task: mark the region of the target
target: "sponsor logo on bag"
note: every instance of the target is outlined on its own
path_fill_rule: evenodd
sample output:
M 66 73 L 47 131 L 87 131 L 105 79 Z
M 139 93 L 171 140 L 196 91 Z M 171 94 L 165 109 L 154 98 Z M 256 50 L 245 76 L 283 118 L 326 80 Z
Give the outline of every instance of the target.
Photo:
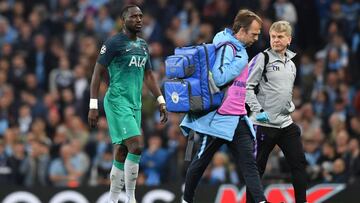
M 178 103 L 179 101 L 179 96 L 177 92 L 172 92 L 171 97 L 171 98 L 173 102 L 174 103 Z

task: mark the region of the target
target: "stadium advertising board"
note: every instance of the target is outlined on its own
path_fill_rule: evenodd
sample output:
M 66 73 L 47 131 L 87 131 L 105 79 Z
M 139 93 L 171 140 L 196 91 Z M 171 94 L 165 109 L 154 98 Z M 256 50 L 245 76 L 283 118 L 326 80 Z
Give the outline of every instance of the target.
M 41 203 L 45 202 L 52 203 L 67 203 L 71 202 L 78 203 L 107 203 L 108 192 L 106 191 L 107 187 L 83 187 L 75 189 L 70 189 L 40 188 L 39 187 L 33 188 L 5 187 L 0 189 L 0 201 L 3 203 L 16 203 L 20 202 L 29 203 Z M 238 189 L 238 187 L 231 185 L 222 185 L 219 187 L 199 187 L 196 198 L 196 203 L 207 203 L 211 202 L 218 203 L 245 203 L 245 188 Z M 155 187 L 139 187 L 137 190 L 137 194 L 139 203 L 165 203 L 180 202 L 181 196 L 180 185 L 169 185 L 171 186 Z M 308 189 L 307 193 L 308 203 L 333 202 L 339 202 L 331 199 L 344 192 L 346 187 L 344 184 L 318 184 Z M 294 202 L 294 192 L 292 186 L 289 184 L 272 184 L 265 187 L 265 192 L 269 201 L 274 202 Z M 345 202 L 360 202 L 359 198 L 355 199 L 357 195 L 356 193 L 352 194 L 341 195 L 348 199 L 340 198 Z M 125 193 L 121 193 L 120 198 L 120 202 L 125 202 Z M 359 188 L 351 190 L 354 191 L 360 191 Z

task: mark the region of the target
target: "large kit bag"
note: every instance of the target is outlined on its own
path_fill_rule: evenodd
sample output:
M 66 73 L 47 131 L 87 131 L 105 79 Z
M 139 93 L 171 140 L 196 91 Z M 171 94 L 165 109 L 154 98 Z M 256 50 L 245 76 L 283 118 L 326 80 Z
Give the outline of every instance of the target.
M 231 46 L 235 53 L 235 47 L 231 43 L 228 42 L 217 45 L 213 44 L 205 44 L 194 46 L 176 48 L 174 55 L 169 56 L 165 61 L 165 70 L 168 80 L 165 81 L 163 85 L 163 92 L 165 96 L 167 111 L 181 113 L 200 113 L 209 111 L 217 108 L 221 104 L 224 94 L 215 84 L 211 73 L 216 57 L 216 50 L 225 45 Z

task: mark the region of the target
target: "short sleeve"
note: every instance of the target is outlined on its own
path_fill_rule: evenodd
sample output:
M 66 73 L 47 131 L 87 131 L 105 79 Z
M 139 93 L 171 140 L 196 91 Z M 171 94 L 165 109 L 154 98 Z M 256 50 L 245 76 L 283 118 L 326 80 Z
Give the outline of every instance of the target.
M 106 41 L 105 41 L 100 50 L 100 52 L 98 56 L 97 62 L 105 66 L 108 66 L 112 60 L 115 54 L 115 48 L 113 40 L 109 39 Z
M 150 57 L 149 57 L 145 65 L 145 70 L 153 70 L 151 62 Z
M 152 63 L 151 64 L 151 59 L 148 47 L 146 44 L 146 52 L 148 53 L 146 53 L 148 57 L 147 61 L 145 65 L 145 70 L 153 70 Z

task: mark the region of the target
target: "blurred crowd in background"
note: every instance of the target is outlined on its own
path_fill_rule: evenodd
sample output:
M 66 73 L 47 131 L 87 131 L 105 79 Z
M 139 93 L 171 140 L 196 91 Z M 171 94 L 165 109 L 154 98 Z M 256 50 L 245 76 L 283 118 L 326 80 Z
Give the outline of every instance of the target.
M 290 49 L 296 52 L 297 76 L 293 99 L 297 109 L 292 115 L 295 122 L 301 126 L 304 148 L 308 164 L 307 170 L 311 184 L 322 183 L 350 183 L 360 179 L 360 25 L 360 2 L 355 0 L 156 0 L 0 0 L 0 185 L 53 186 L 69 187 L 107 185 L 112 164 L 112 147 L 109 139 L 107 122 L 101 106 L 98 129 L 90 129 L 87 124 L 90 78 L 101 46 L 105 39 L 121 31 L 120 11 L 125 4 L 134 3 L 140 6 L 144 12 L 142 37 L 148 42 L 155 74 L 160 86 L 164 80 L 164 59 L 173 52 L 175 47 L 211 42 L 214 35 L 225 27 L 230 26 L 239 8 L 247 8 L 256 12 L 263 20 L 262 33 L 258 42 L 248 50 L 250 58 L 269 46 L 269 27 L 275 20 L 288 20 L 295 31 Z M 160 125 L 156 101 L 144 86 L 143 95 L 142 131 L 145 146 L 140 163 L 139 185 L 154 185 L 183 182 L 187 163 L 183 161 L 187 141 L 178 128 L 183 115 L 170 113 L 167 125 Z M 201 184 L 240 183 L 232 159 L 226 148 L 222 148 L 216 155 L 202 178 Z M 289 169 L 280 150 L 276 148 L 270 156 L 263 183 L 274 183 L 289 182 Z M 107 87 L 105 80 L 100 89 L 100 107 Z

